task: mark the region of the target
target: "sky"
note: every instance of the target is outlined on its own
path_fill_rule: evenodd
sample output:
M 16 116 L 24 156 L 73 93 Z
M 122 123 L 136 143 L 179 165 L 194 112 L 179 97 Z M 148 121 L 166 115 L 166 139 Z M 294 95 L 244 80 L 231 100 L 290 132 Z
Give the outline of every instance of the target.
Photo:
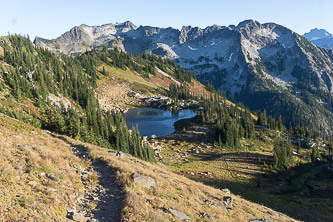
M 254 19 L 261 23 L 272 22 L 280 24 L 287 27 L 300 34 L 303 34 L 313 28 L 323 28 L 332 33 L 333 33 L 333 0 L 327 0 L 227 0 L 115 0 L 12 0 L 0 0 L 0 36 L 4 35 L 17 33 L 24 35 L 29 35 L 31 39 L 37 36 L 49 39 L 55 38 L 74 27 L 81 24 L 94 25 L 99 25 L 118 22 L 131 21 L 136 25 L 146 25 L 162 27 L 169 27 L 180 28 L 184 25 L 198 26 L 203 28 L 214 24 L 228 26 L 232 24 L 236 25 L 240 22 L 247 19 Z

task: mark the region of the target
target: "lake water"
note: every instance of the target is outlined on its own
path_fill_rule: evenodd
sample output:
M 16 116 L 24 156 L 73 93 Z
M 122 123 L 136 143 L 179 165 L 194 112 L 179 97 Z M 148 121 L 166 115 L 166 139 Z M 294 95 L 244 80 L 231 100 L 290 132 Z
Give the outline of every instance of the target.
M 195 113 L 191 110 L 183 110 L 178 112 L 178 114 L 174 114 L 167 110 L 158 109 L 154 108 L 134 108 L 125 113 L 124 115 L 127 125 L 129 129 L 137 125 L 141 135 L 150 138 L 154 133 L 157 137 L 169 135 L 176 131 L 173 125 L 176 121 L 182 119 L 191 118 L 195 116 Z

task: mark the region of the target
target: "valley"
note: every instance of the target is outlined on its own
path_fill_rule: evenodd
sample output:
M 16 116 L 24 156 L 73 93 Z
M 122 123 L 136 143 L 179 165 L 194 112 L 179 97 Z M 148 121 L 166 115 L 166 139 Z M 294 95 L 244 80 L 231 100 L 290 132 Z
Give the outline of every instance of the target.
M 73 55 L 93 49 L 100 49 L 104 47 L 113 48 L 135 55 L 150 52 L 178 63 L 182 68 L 193 71 L 199 80 L 204 83 L 210 83 L 218 90 L 225 93 L 228 99 L 236 103 L 242 103 L 252 110 L 262 112 L 265 108 L 268 113 L 276 118 L 282 115 L 286 125 L 309 127 L 321 133 L 330 135 L 332 131 L 332 102 L 332 52 L 328 49 L 320 48 L 313 44 L 304 37 L 281 25 L 273 23 L 262 24 L 254 20 L 245 20 L 236 25 L 222 26 L 214 25 L 204 28 L 188 26 L 184 26 L 180 29 L 145 26 L 137 26 L 129 21 L 122 23 L 93 26 L 81 25 L 73 28 L 57 38 L 52 40 L 47 40 L 37 37 L 34 42 L 39 47 L 45 48 L 59 54 Z
M 295 155 L 296 162 L 300 161 L 298 166 L 291 167 L 287 172 L 280 173 L 271 167 L 273 161 L 272 151 L 274 146 L 273 141 L 280 136 L 277 131 L 261 129 L 264 131 L 268 131 L 263 138 L 258 137 L 253 141 L 242 140 L 242 149 L 233 149 L 226 147 L 220 147 L 211 140 L 212 136 L 212 126 L 197 124 L 195 120 L 191 120 L 191 124 L 184 124 L 188 127 L 179 127 L 178 131 L 171 135 L 151 140 L 152 146 L 157 152 L 157 156 L 158 160 L 170 167 L 172 171 L 189 178 L 220 189 L 226 189 L 256 203 L 271 207 L 273 209 L 303 221 L 331 221 L 332 215 L 331 210 L 333 206 L 331 200 L 330 192 L 333 187 L 331 178 L 333 174 L 327 170 L 328 165 L 324 164 L 313 165 L 305 164 L 299 164 L 307 159 L 308 151 L 304 150 Z M 294 153 L 296 153 L 297 147 L 293 147 Z
M 247 20 L 235 26 L 224 27 L 215 25 L 202 29 L 188 26 L 181 29 L 136 26 L 130 22 L 94 26 L 80 25 L 52 41 L 36 37 L 33 45 L 29 38 L 17 35 L 10 35 L 0 38 L 0 148 L 4 156 L 0 161 L 0 221 L 70 221 L 91 222 L 114 221 L 242 221 L 256 222 L 285 221 L 332 221 L 333 197 L 333 157 L 331 92 L 333 61 L 329 50 L 317 47 L 303 37 L 278 24 Z

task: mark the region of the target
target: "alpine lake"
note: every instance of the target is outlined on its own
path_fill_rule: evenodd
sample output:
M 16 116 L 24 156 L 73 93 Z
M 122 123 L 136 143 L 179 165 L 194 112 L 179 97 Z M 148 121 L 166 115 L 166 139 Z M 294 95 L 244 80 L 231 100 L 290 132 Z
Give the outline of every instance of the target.
M 137 127 L 139 129 L 141 136 L 147 136 L 149 139 L 152 135 L 156 135 L 157 137 L 166 136 L 172 134 L 175 130 L 174 123 L 179 120 L 184 119 L 193 118 L 196 113 L 189 109 L 182 110 L 175 113 L 168 110 L 153 108 L 149 108 L 143 107 L 145 108 L 135 108 L 131 109 L 123 115 L 126 122 L 128 128 L 131 129 Z

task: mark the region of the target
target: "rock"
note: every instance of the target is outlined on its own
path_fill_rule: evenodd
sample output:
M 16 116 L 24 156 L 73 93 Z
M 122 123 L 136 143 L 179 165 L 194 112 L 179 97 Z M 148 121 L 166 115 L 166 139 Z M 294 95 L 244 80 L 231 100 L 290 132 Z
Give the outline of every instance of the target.
M 230 194 L 231 193 L 229 189 L 228 188 L 224 188 L 223 190 L 222 188 L 222 192 L 227 193 L 225 194 Z
M 219 203 L 214 205 L 218 208 L 227 210 L 227 207 L 223 204 L 219 204 Z
M 268 211 L 266 212 L 272 216 L 278 217 L 280 215 L 276 212 L 272 211 Z
M 232 210 L 230 209 L 232 209 L 233 199 L 231 196 L 224 196 L 223 198 L 223 202 L 227 208 L 228 209 Z
M 48 98 L 53 106 L 60 109 L 65 111 L 69 109 L 71 106 L 71 104 L 69 100 L 65 97 L 61 96 L 57 96 L 53 94 L 49 94 Z
M 66 216 L 67 218 L 77 222 L 87 222 L 89 218 L 86 217 L 82 215 L 82 214 L 75 210 L 70 210 L 67 212 L 67 216 Z
M 228 204 L 232 204 L 232 203 L 233 200 L 231 196 L 225 196 L 222 198 L 224 199 L 222 200 Z
M 136 184 L 145 188 L 146 188 L 150 189 L 148 188 L 154 187 L 154 188 L 156 187 L 156 183 L 155 179 L 151 178 L 153 177 L 146 176 L 136 173 L 134 173 L 132 177 L 133 179 L 134 184 Z
M 166 209 L 174 216 L 180 219 L 180 220 L 189 221 L 191 218 L 184 213 L 180 211 L 175 210 L 170 208 Z
M 58 190 L 54 188 L 47 188 L 47 191 L 50 192 L 56 192 Z
M 46 175 L 48 176 L 47 177 L 52 180 L 56 180 L 57 179 L 55 175 L 56 174 L 51 173 Z
M 116 154 L 116 156 L 120 158 L 124 158 L 126 155 L 126 154 L 120 151 L 119 150 Z
M 201 212 L 200 215 L 200 217 L 205 218 L 209 218 L 210 220 L 211 216 L 211 215 L 205 212 Z
M 209 200 L 205 200 L 203 202 L 207 205 L 209 206 L 214 205 L 212 204 L 214 203 Z
M 250 222 L 270 222 L 270 220 L 266 219 L 255 219 L 253 220 L 248 221 Z

